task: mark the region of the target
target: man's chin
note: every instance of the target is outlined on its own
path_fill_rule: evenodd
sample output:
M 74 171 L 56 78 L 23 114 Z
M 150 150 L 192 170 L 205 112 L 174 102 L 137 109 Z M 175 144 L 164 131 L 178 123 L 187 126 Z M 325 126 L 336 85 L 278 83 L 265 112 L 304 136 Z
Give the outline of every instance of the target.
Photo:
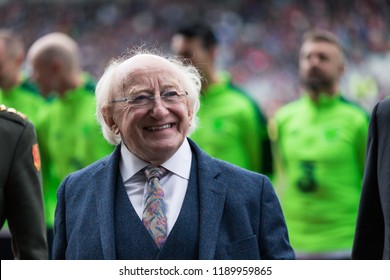
M 307 81 L 303 84 L 306 89 L 313 92 L 321 92 L 326 91 L 330 88 L 329 87 L 328 83 L 325 82 L 320 80 L 313 80 L 315 79 Z
M 150 145 L 149 146 L 150 151 L 152 151 L 152 153 L 172 153 L 172 151 L 175 151 L 181 146 L 176 143 L 171 140 L 172 141 L 167 140 L 163 140 L 154 143 Z

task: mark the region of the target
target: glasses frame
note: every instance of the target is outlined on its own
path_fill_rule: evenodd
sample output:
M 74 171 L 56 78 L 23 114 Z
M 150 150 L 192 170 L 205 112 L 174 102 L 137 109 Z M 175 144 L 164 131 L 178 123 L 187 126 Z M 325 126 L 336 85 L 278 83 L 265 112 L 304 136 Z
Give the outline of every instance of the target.
M 124 97 L 110 100 L 108 104 L 116 103 L 120 103 L 122 102 L 127 103 L 133 106 L 142 107 L 146 107 L 151 106 L 156 99 L 160 99 L 164 105 L 170 104 L 174 104 L 180 101 L 184 97 L 188 96 L 188 92 L 184 91 L 181 91 L 171 90 L 162 93 L 158 96 L 157 97 L 152 95 L 144 95 L 146 102 L 145 104 L 139 104 L 135 103 L 137 97 L 139 97 L 140 96 L 130 97 Z M 170 100 L 167 98 L 172 97 L 166 94 L 171 93 L 173 92 L 177 93 L 177 100 Z

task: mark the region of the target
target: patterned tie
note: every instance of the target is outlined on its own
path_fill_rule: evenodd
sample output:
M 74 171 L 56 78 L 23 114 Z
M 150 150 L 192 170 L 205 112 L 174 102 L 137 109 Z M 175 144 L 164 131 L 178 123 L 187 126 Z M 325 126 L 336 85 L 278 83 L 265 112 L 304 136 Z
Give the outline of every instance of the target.
M 142 217 L 143 224 L 153 238 L 156 244 L 159 249 L 163 246 L 167 238 L 167 228 L 166 205 L 164 199 L 164 192 L 161 186 L 159 181 L 168 171 L 162 167 L 147 166 L 145 170 L 145 174 L 148 182 L 148 190 L 145 197 L 145 204 Z

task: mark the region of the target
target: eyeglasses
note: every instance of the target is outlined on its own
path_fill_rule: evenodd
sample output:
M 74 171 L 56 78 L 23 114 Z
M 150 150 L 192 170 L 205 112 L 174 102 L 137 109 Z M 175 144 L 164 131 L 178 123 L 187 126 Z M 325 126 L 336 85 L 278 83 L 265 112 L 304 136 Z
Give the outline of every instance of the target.
M 159 98 L 143 92 L 135 95 L 135 96 L 116 99 L 111 100 L 109 103 L 124 102 L 125 102 L 132 105 L 141 107 L 146 106 L 150 106 L 156 98 L 157 99 Z M 164 104 L 167 105 L 176 103 L 180 101 L 186 96 L 189 94 L 185 92 L 181 94 L 176 91 L 168 91 L 166 92 L 161 93 L 160 97 L 159 97 Z

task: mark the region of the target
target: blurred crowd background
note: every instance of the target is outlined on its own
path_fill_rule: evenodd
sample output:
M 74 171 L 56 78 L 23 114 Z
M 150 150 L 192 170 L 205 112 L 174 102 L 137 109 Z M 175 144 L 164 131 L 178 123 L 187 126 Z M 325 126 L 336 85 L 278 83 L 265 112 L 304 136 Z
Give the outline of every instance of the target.
M 53 31 L 61 31 L 70 35 L 81 45 L 83 67 L 97 79 L 101 76 L 110 59 L 124 54 L 129 47 L 143 45 L 157 48 L 170 53 L 170 38 L 177 25 L 194 17 L 201 17 L 213 26 L 220 42 L 218 64 L 218 68 L 230 71 L 235 81 L 247 90 L 250 95 L 257 101 L 269 118 L 280 105 L 296 98 L 299 94 L 297 69 L 298 55 L 302 34 L 307 30 L 314 27 L 329 29 L 338 35 L 346 51 L 348 67 L 342 82 L 342 93 L 360 104 L 370 111 L 377 101 L 390 94 L 390 1 L 386 0 L 209 0 L 113 0 L 107 1 L 93 0 L 0 0 L 0 27 L 8 27 L 21 34 L 25 41 L 27 48 L 39 37 Z

